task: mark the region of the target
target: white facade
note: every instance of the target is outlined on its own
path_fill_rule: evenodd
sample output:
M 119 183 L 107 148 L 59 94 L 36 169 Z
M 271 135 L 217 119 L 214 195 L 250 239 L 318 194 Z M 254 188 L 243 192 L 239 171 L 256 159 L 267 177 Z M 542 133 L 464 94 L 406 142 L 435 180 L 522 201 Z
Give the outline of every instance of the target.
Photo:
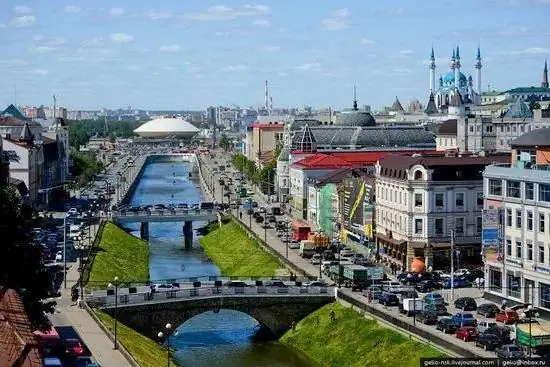
M 502 253 L 500 258 L 485 258 L 485 281 L 486 291 L 497 296 L 520 302 L 533 303 L 533 306 L 550 310 L 550 171 L 532 168 L 523 168 L 521 164 L 488 166 L 484 174 L 484 190 L 486 201 L 486 208 L 500 209 L 502 216 Z
M 29 191 L 29 198 L 30 203 L 36 203 L 38 200 L 38 194 L 40 186 L 40 180 L 42 176 L 43 158 L 39 147 L 26 147 L 9 140 L 3 138 L 3 150 L 9 154 L 10 158 L 10 177 L 23 181 Z

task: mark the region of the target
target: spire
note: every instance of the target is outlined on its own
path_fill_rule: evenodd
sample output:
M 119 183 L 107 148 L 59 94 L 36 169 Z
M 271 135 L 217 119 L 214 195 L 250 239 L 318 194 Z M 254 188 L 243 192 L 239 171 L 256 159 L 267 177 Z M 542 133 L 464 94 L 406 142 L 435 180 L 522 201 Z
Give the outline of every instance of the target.
M 392 110 L 396 112 L 404 112 L 404 109 L 397 96 L 396 96 L 395 100 L 392 105 Z
M 429 101 L 424 112 L 429 115 L 436 114 L 439 112 L 436 106 L 435 101 L 434 94 L 430 92 Z
M 460 53 L 459 46 L 457 43 L 456 52 L 456 59 L 459 60 L 460 58 Z
M 481 54 L 480 47 L 478 44 L 477 53 L 476 60 L 479 60 L 480 62 L 481 58 Z
M 33 141 L 33 135 L 27 122 L 26 121 L 22 129 L 19 139 L 19 141 L 23 142 L 30 143 Z
M 452 59 L 451 57 L 450 68 L 452 70 L 454 70 L 456 62 L 456 51 L 453 47 Z
M 297 138 L 296 145 L 297 150 L 301 151 L 301 153 L 313 153 L 317 151 L 316 141 L 310 128 L 307 123 L 302 129 Z
M 358 110 L 357 95 L 356 90 L 356 86 L 354 83 L 354 95 L 353 110 L 357 111 Z
M 429 59 L 434 60 L 435 60 L 435 55 L 433 46 L 432 45 L 431 52 L 431 58 Z
M 541 84 L 541 88 L 549 88 L 548 71 L 547 59 L 545 59 L 543 74 L 543 76 Z

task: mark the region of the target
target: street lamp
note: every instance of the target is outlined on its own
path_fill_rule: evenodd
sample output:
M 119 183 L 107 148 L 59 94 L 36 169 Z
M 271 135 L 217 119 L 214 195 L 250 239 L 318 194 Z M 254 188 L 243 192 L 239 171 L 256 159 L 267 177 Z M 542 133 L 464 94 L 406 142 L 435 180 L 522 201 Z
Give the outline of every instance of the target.
M 285 223 L 285 228 L 286 232 L 285 241 L 286 244 L 285 253 L 286 258 L 288 259 L 288 251 L 290 236 L 290 220 L 287 220 Z
M 162 338 L 166 337 L 167 355 L 167 366 L 169 367 L 170 366 L 171 352 L 170 337 L 173 335 L 177 335 L 177 330 L 171 332 L 172 326 L 169 322 L 165 326 L 165 332 L 164 334 L 161 330 L 157 335 L 160 339 L 164 339 Z
M 67 233 L 67 227 L 66 229 L 67 224 L 66 219 L 67 221 L 68 214 L 64 214 L 66 215 L 63 218 L 63 251 L 64 271 L 64 289 L 68 288 L 67 287 L 67 267 L 66 252 L 67 243 L 66 239 Z
M 115 275 L 113 282 L 114 283 L 109 283 L 107 287 L 112 288 L 114 287 L 115 291 L 115 305 L 114 324 L 114 342 L 113 349 L 118 349 L 117 337 L 118 309 L 118 294 L 119 278 Z

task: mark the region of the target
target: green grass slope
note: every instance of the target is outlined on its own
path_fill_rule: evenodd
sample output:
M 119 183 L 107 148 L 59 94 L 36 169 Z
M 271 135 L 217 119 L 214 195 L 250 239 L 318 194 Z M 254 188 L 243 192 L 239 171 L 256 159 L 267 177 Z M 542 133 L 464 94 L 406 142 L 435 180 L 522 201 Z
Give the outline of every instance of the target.
M 205 252 L 220 269 L 223 276 L 273 276 L 279 274 L 285 269 L 278 259 L 267 252 L 253 239 L 233 221 L 229 221 L 220 228 L 214 229 L 199 240 Z
M 105 226 L 103 230 L 95 258 L 90 271 L 89 283 L 89 287 L 104 287 L 117 276 L 121 282 L 141 281 L 144 282 L 149 280 L 149 250 L 147 242 L 133 236 L 109 221 Z
M 290 330 L 280 339 L 282 343 L 293 346 L 318 363 L 323 366 L 339 367 L 343 366 L 410 367 L 417 367 L 421 357 L 445 357 L 445 355 L 427 345 L 411 340 L 406 336 L 389 328 L 382 326 L 375 321 L 367 319 L 359 313 L 338 303 L 334 303 L 325 306 L 299 322 L 295 331 Z M 335 310 L 336 318 L 335 322 L 330 320 L 330 310 Z

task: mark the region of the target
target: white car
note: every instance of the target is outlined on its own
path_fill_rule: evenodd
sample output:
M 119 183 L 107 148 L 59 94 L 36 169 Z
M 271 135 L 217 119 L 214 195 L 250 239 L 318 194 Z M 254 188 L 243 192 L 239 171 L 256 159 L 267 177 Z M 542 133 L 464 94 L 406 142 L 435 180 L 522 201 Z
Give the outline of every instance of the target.
M 320 265 L 322 260 L 322 258 L 320 254 L 314 254 L 311 259 L 311 264 L 314 265 Z
M 58 261 L 62 261 L 63 259 L 63 255 L 62 251 L 60 251 L 56 253 L 56 255 L 55 260 Z
M 169 291 L 178 290 L 179 288 L 179 287 L 173 284 L 169 284 L 162 283 L 158 284 L 154 284 L 153 286 L 153 288 L 156 292 L 165 291 Z
M 454 272 L 454 275 L 460 277 L 458 276 L 462 276 L 465 275 L 469 273 L 469 270 L 467 269 L 461 268 L 463 269 L 459 269 Z
M 78 214 L 78 210 L 75 208 L 70 208 L 67 213 L 70 215 L 76 215 Z
M 296 242 L 289 242 L 288 244 L 288 248 L 291 249 L 299 249 L 300 247 L 300 243 Z

